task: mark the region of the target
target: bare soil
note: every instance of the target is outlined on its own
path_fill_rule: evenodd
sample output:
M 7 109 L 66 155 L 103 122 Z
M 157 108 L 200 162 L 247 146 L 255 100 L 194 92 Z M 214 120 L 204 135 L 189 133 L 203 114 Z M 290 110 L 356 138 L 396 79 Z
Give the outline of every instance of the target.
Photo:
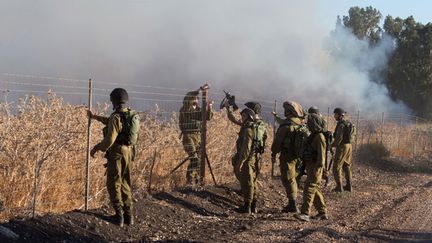
M 32 219 L 26 218 L 15 218 L 0 225 L 14 231 L 19 237 L 15 242 L 141 242 L 156 241 L 213 242 L 302 242 L 355 241 L 366 242 L 399 241 L 432 242 L 432 164 L 428 161 L 412 163 L 404 161 L 384 160 L 354 163 L 354 192 L 338 194 L 331 191 L 333 184 L 323 189 L 330 216 L 329 220 L 321 221 L 301 222 L 295 219 L 292 214 L 281 213 L 281 209 L 288 202 L 279 178 L 260 177 L 261 191 L 259 213 L 248 216 L 236 213 L 235 208 L 242 203 L 238 185 L 234 184 L 219 186 L 208 185 L 197 191 L 180 188 L 171 192 L 156 192 L 151 195 L 143 192 L 135 192 L 135 210 L 136 220 L 135 225 L 120 228 L 110 222 L 107 216 L 113 213 L 109 207 L 87 211 L 74 211 L 59 215 L 46 215 Z M 9 242 L 14 241 L 0 234 L 0 242 Z M 301 201 L 301 189 L 298 200 Z

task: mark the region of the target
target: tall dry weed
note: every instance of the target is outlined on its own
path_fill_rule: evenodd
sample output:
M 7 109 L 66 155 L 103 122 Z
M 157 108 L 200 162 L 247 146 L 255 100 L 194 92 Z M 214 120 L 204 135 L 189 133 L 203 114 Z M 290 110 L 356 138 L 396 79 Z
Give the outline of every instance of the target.
M 59 212 L 81 208 L 84 202 L 87 126 L 86 107 L 68 104 L 54 94 L 49 94 L 47 99 L 28 95 L 15 104 L 0 103 L 0 158 L 2 162 L 0 166 L 0 199 L 3 203 L 5 210 L 0 213 L 0 221 L 18 215 L 29 215 L 36 200 L 36 213 Z M 141 112 L 141 128 L 136 159 L 132 164 L 133 191 L 144 191 L 148 189 L 150 176 L 152 179 L 151 190 L 169 190 L 186 184 L 186 164 L 168 177 L 169 172 L 183 160 L 187 155 L 179 138 L 178 113 L 173 112 L 168 119 L 162 118 L 156 105 L 153 111 Z M 430 154 L 432 141 L 432 128 L 430 124 L 408 124 L 401 126 L 397 123 L 388 122 L 382 127 L 379 122 L 364 119 L 359 122 L 357 141 L 357 146 L 379 140 L 389 149 L 391 156 L 410 157 Z M 215 113 L 213 119 L 208 122 L 208 130 L 207 153 L 218 184 L 234 181 L 231 163 L 231 158 L 235 151 L 235 144 L 239 127 L 229 122 L 224 111 Z M 100 153 L 97 158 L 91 160 L 90 171 L 90 207 L 99 207 L 106 202 L 104 157 Z M 92 135 L 91 144 L 94 145 L 102 139 L 102 124 L 92 121 Z M 270 169 L 270 154 L 268 145 L 263 161 L 263 172 L 268 174 Z M 98 104 L 95 110 L 99 114 L 108 114 L 110 110 L 108 105 Z M 213 183 L 207 168 L 206 184 Z M 330 129 L 334 129 L 335 124 L 334 119 L 328 119 Z M 273 130 L 269 128 L 269 145 L 271 145 Z M 151 177 L 150 172 L 154 164 Z

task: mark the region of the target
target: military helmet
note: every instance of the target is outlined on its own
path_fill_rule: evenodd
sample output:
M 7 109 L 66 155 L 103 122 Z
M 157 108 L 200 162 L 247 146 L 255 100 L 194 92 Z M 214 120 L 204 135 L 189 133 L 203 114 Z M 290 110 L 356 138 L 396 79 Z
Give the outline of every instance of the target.
M 321 132 L 325 130 L 325 122 L 323 118 L 317 114 L 313 113 L 312 113 L 308 115 L 307 124 L 308 127 L 311 132 Z
M 246 102 L 248 103 L 243 104 L 247 107 L 253 110 L 255 114 L 261 114 L 261 109 L 262 107 L 260 103 L 256 102 Z
M 286 114 L 290 114 L 294 116 L 295 117 L 303 118 L 304 117 L 304 113 L 301 105 L 294 101 L 286 101 L 283 103 L 283 107 L 284 109 Z
M 319 107 L 313 106 L 312 106 L 308 109 L 308 113 L 313 114 L 311 113 L 315 114 L 319 114 L 320 112 L 318 108 Z
M 247 107 L 248 108 L 244 108 L 240 113 L 242 116 L 244 112 L 251 120 L 252 121 L 256 120 L 255 119 L 255 112 L 251 109 Z
M 111 92 L 110 97 L 111 102 L 115 102 L 118 103 L 123 104 L 127 103 L 129 99 L 128 94 L 126 90 L 122 88 L 116 88 Z
M 345 111 L 341 108 L 337 107 L 339 108 L 335 108 L 333 113 L 343 115 L 347 112 Z

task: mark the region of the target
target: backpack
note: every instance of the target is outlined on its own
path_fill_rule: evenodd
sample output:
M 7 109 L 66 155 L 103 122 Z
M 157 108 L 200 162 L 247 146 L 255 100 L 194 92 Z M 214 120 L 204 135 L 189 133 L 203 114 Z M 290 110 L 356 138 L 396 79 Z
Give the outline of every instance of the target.
M 343 132 L 343 142 L 346 143 L 353 143 L 355 140 L 357 129 L 356 131 L 356 126 L 352 123 L 349 121 L 346 120 L 342 121 L 345 126 L 345 128 Z
M 294 147 L 294 153 L 297 159 L 298 158 L 303 158 L 304 153 L 307 147 L 308 139 L 311 133 L 310 132 L 306 126 L 307 125 L 301 124 L 303 125 L 299 125 L 295 126 L 295 130 Z
M 294 124 L 290 122 L 291 123 L 283 124 L 285 125 L 293 125 L 295 134 L 294 137 L 294 154 L 296 158 L 303 158 L 304 153 L 307 147 L 308 138 L 311 133 L 310 132 L 307 127 L 303 124 L 299 125 L 298 124 Z M 291 141 L 285 141 L 285 145 L 288 146 L 292 145 Z M 285 147 L 290 150 L 293 148 Z
M 253 123 L 254 136 L 253 143 L 254 148 L 256 153 L 263 154 L 265 149 L 267 136 L 266 129 L 266 125 L 264 122 L 260 121 Z
M 116 141 L 120 143 L 121 144 L 128 145 L 132 145 L 132 146 L 136 145 L 138 138 L 138 134 L 140 126 L 140 119 L 139 114 L 134 111 L 128 109 L 128 111 L 124 112 L 117 112 L 120 116 L 122 124 L 122 129 L 120 133 L 119 133 Z

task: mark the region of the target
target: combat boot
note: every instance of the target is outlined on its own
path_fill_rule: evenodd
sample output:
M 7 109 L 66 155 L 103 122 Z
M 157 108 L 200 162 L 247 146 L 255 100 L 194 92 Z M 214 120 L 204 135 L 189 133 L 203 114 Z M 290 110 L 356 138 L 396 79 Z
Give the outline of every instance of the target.
M 310 222 L 310 219 L 308 215 L 301 213 L 301 214 L 299 213 L 297 214 L 295 214 L 294 217 L 302 221 Z
M 317 215 L 313 217 L 313 219 L 320 220 L 325 220 L 329 219 L 328 215 L 325 213 L 321 213 L 317 214 Z
M 115 224 L 119 226 L 119 227 L 123 227 L 124 225 L 124 220 L 123 213 L 121 209 L 115 209 L 115 215 L 111 216 L 110 219 L 111 219 L 110 221 Z
M 347 179 L 347 183 L 343 188 L 345 191 L 352 192 L 352 186 L 350 181 L 348 180 Z
M 339 193 L 343 192 L 343 188 L 341 184 L 336 184 L 336 186 L 333 190 L 333 192 L 338 192 Z
M 239 207 L 238 209 L 237 207 L 237 212 L 240 213 L 250 214 L 252 213 L 251 210 L 251 205 L 249 203 L 245 203 L 244 205 Z
M 131 208 L 126 208 L 124 211 L 124 215 L 123 213 L 124 218 L 124 222 L 125 224 L 130 226 L 134 224 L 134 219 L 133 215 L 132 210 Z
M 257 201 L 258 200 L 254 199 L 251 204 L 251 212 L 255 214 L 258 213 L 257 206 Z
M 300 212 L 296 204 L 296 201 L 294 200 L 289 200 L 288 204 L 282 211 L 282 212 L 287 213 L 300 213 Z

